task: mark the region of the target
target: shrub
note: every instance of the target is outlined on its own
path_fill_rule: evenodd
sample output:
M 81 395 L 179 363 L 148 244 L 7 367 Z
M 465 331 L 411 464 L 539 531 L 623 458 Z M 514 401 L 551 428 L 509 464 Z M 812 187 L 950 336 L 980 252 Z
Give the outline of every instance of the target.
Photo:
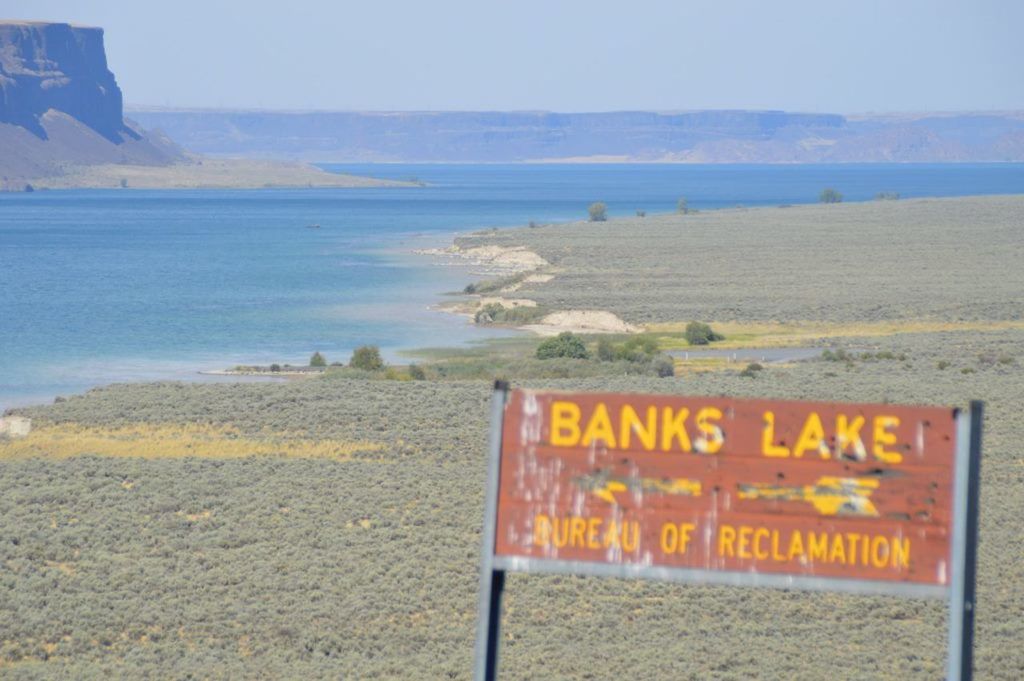
M 852 363 L 855 358 L 853 354 L 849 353 L 844 349 L 841 348 L 835 351 L 828 349 L 822 352 L 822 359 L 826 361 L 837 361 Z
M 936 365 L 938 370 L 943 370 L 949 367 L 950 366 L 950 362 L 945 360 L 940 360 Z
M 724 340 L 724 336 L 713 331 L 708 324 L 695 321 L 691 321 L 687 326 L 684 334 L 687 341 L 690 345 L 706 345 L 712 342 Z
M 880 192 L 875 195 L 875 200 L 897 200 L 900 198 L 900 194 L 896 192 Z
M 422 367 L 421 367 L 416 364 L 411 364 L 408 368 L 409 376 L 414 380 L 422 381 L 426 379 L 426 375 Z
M 327 365 L 326 360 L 322 354 L 316 351 L 311 357 L 309 363 L 309 367 L 326 367 Z
M 269 368 L 271 372 L 280 372 L 282 367 L 278 364 L 274 363 L 275 364 L 271 364 Z
M 506 307 L 498 303 L 490 303 L 478 309 L 474 316 L 475 323 L 484 325 L 494 323 L 517 324 L 523 324 L 535 321 L 547 314 L 543 308 L 522 306 L 518 307 Z
M 636 210 L 636 216 L 642 218 L 646 216 L 646 211 L 637 209 L 639 210 Z
M 685 197 L 681 197 L 677 202 L 677 213 L 686 215 L 689 212 L 687 199 Z
M 638 335 L 632 337 L 623 343 L 617 345 L 607 338 L 599 339 L 597 346 L 597 358 L 601 361 L 625 361 L 637 363 L 646 363 L 651 361 L 658 352 L 658 344 L 654 337 L 647 335 Z
M 674 362 L 670 356 L 664 355 L 660 355 L 653 360 L 652 359 L 651 365 L 654 372 L 658 377 L 670 377 L 674 376 Z
M 842 194 L 833 188 L 827 188 L 822 190 L 819 196 L 819 201 L 822 203 L 830 204 L 842 202 L 843 198 Z
M 497 318 L 504 310 L 504 306 L 497 303 L 490 303 L 480 307 L 476 312 L 474 316 L 474 322 L 478 324 L 489 324 L 495 322 Z
M 604 362 L 616 360 L 616 350 L 614 345 L 608 338 L 603 338 L 598 341 L 596 351 L 598 360 Z
M 739 375 L 743 377 L 752 378 L 756 378 L 759 372 L 760 372 L 765 368 L 760 364 L 755 362 L 753 363 L 749 363 L 745 369 L 741 371 Z
M 539 359 L 565 358 L 586 359 L 590 356 L 583 342 L 578 336 L 570 332 L 564 332 L 556 336 L 545 340 L 538 345 L 535 356 Z
M 378 347 L 369 345 L 356 348 L 349 363 L 351 367 L 367 371 L 377 371 L 383 368 L 384 364 Z
M 601 202 L 595 202 L 590 205 L 588 209 L 589 221 L 594 222 L 602 222 L 607 220 L 606 212 L 607 208 L 605 203 Z
M 464 289 L 463 288 L 463 293 L 468 294 L 475 294 L 477 291 L 477 284 L 473 283 L 469 283 L 471 284 L 466 285 Z
M 531 228 L 536 228 L 540 226 L 537 222 L 536 222 L 532 220 L 528 222 L 528 227 Z

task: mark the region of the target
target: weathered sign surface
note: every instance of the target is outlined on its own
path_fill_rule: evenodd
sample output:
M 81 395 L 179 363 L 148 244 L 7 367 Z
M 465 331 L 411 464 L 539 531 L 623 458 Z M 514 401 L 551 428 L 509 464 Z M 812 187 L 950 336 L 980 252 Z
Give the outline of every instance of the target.
M 827 578 L 842 578 L 943 586 L 950 584 L 956 413 L 949 408 L 608 394 L 578 394 L 513 390 L 504 407 L 494 547 L 495 557 Z

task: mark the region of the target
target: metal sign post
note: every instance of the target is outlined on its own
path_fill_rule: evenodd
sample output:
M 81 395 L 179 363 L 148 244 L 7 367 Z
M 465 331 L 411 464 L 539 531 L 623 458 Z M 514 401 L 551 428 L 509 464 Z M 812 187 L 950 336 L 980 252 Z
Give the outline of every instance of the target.
M 496 570 L 493 566 L 501 451 L 505 408 L 509 387 L 505 381 L 496 381 L 492 398 L 484 524 L 482 535 L 482 547 L 478 612 L 478 624 L 475 648 L 474 679 L 492 681 L 497 678 L 498 652 L 500 637 L 501 606 L 505 577 L 505 570 Z
M 973 401 L 968 412 L 939 407 L 696 398 L 644 395 L 510 391 L 506 383 L 497 382 L 493 397 L 482 549 L 474 680 L 491 681 L 497 677 L 502 597 L 507 571 L 644 578 L 688 583 L 785 588 L 947 599 L 950 607 L 947 681 L 971 680 L 982 406 Z
M 983 405 L 978 401 L 971 401 L 968 414 L 959 413 L 957 419 L 957 444 L 956 455 L 954 536 L 952 549 L 953 581 L 950 587 L 947 662 L 947 681 L 971 681 L 973 674 L 973 647 L 976 573 L 976 555 L 980 492 L 980 470 Z

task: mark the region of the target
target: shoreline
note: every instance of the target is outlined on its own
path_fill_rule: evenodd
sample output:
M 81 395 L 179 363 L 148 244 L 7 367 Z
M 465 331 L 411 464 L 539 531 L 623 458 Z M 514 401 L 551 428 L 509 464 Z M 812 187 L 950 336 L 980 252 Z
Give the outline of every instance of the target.
M 279 189 L 292 188 L 330 189 L 379 188 L 412 188 L 425 186 L 420 182 L 393 180 L 331 172 L 307 163 L 251 159 L 213 158 L 202 157 L 163 166 L 108 164 L 68 166 L 62 174 L 31 178 L 21 178 L 4 183 L 9 193 L 30 193 L 38 191 L 55 191 L 79 189 L 170 190 Z

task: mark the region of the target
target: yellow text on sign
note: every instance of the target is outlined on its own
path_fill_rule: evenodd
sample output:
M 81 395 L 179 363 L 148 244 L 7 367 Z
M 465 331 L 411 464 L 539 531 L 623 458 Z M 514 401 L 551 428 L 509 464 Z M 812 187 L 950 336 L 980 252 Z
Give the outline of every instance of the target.
M 762 453 L 765 457 L 800 458 L 807 454 L 816 455 L 821 459 L 837 458 L 844 455 L 862 461 L 868 458 L 862 431 L 866 426 L 865 418 L 860 415 L 851 417 L 845 414 L 837 414 L 831 431 L 827 432 L 820 415 L 812 410 L 805 418 L 795 443 L 792 447 L 776 443 L 776 414 L 772 411 L 765 411 L 763 416 Z M 872 456 L 878 461 L 896 465 L 902 462 L 902 454 L 891 449 L 898 439 L 892 430 L 900 425 L 900 418 L 890 415 L 878 415 L 872 418 L 870 441 Z M 830 434 L 834 439 L 834 447 L 830 447 L 827 438 Z
M 554 400 L 550 408 L 550 441 L 553 446 L 566 447 L 585 447 L 601 443 L 611 449 L 639 448 L 645 451 L 680 451 L 713 454 L 719 451 L 724 443 L 725 436 L 720 424 L 723 417 L 721 410 L 715 407 L 703 407 L 693 413 L 687 408 L 647 406 L 639 409 L 627 404 L 610 410 L 605 403 L 599 402 L 585 419 L 580 406 L 574 402 Z

